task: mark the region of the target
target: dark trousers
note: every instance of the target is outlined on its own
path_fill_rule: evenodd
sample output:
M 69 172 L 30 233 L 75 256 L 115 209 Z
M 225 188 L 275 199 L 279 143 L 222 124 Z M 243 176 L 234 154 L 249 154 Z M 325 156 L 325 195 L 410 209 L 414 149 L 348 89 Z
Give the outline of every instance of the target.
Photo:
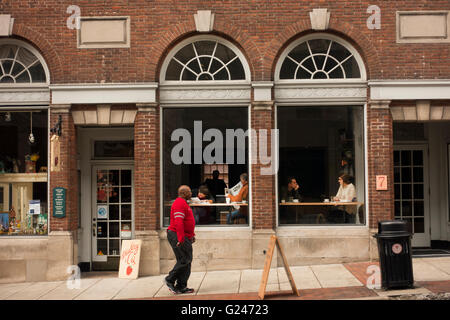
M 176 263 L 172 270 L 171 270 L 166 278 L 166 280 L 172 283 L 176 283 L 176 288 L 185 288 L 191 272 L 192 254 L 192 243 L 186 236 L 184 241 L 178 248 L 176 245 L 178 241 L 176 232 L 169 230 L 168 229 L 167 234 L 168 241 L 172 248 L 176 258 Z

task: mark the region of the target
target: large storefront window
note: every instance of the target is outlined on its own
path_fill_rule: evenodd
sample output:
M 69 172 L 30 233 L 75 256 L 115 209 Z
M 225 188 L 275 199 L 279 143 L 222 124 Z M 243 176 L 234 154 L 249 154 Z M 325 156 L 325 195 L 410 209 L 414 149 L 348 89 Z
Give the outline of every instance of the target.
M 336 107 L 278 107 L 279 149 L 280 159 L 278 177 L 278 208 L 280 225 L 305 224 L 364 224 L 364 184 L 363 107 Z
M 0 110 L 0 231 L 0 235 L 40 235 L 47 234 L 48 224 L 48 194 L 47 183 L 48 179 L 47 168 L 48 146 L 48 110 Z
M 163 108 L 163 115 L 163 219 L 163 225 L 168 226 L 170 222 L 170 210 L 172 202 L 176 199 L 178 187 L 182 185 L 188 185 L 192 189 L 193 197 L 190 202 L 197 225 L 249 225 L 249 195 L 248 156 L 248 139 L 246 135 L 248 127 L 248 109 L 239 107 L 202 107 L 200 108 Z

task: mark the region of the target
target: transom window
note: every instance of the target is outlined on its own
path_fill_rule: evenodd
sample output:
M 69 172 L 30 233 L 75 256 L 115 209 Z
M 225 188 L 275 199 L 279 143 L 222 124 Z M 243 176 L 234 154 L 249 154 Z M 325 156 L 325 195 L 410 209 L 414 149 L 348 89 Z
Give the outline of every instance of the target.
M 341 44 L 331 39 L 324 39 L 312 39 L 304 41 L 292 48 L 288 48 L 287 53 L 282 61 L 281 67 L 279 71 L 279 80 L 294 80 L 345 79 L 362 78 L 361 73 L 355 53 L 351 51 Z
M 232 80 L 246 80 L 246 72 L 238 50 L 226 45 L 224 42 L 217 39 L 200 39 L 197 41 L 193 41 L 181 47 L 170 59 L 165 75 L 165 81 L 203 81 Z
M 0 46 L 0 84 L 33 83 L 47 83 L 47 78 L 46 73 L 40 58 L 26 48 L 17 44 L 4 44 Z

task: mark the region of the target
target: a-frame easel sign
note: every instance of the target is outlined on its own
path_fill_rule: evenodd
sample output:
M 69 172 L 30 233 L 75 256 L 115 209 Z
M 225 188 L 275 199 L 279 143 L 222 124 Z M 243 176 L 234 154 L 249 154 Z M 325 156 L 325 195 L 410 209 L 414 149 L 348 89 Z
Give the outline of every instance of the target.
M 281 254 L 285 270 L 291 285 L 292 291 L 294 295 L 299 296 L 299 293 L 297 289 L 292 275 L 290 271 L 288 263 L 283 251 L 282 247 L 278 239 L 275 235 L 272 235 L 270 239 L 269 246 L 265 262 L 264 269 L 260 286 L 258 294 L 258 297 L 263 300 L 265 295 L 265 292 L 268 280 L 269 273 L 275 247 L 276 243 L 279 253 Z

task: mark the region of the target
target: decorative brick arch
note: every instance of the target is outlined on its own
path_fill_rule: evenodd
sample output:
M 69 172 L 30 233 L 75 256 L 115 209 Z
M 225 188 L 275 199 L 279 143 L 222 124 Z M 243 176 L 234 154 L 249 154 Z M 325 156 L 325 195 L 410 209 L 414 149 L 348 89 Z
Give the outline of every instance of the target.
M 183 22 L 173 27 L 172 32 L 165 32 L 159 37 L 160 39 L 156 44 L 150 53 L 146 64 L 145 77 L 147 79 L 154 79 L 154 81 L 159 81 L 159 75 L 163 61 L 172 48 L 180 41 L 187 38 L 195 35 L 204 34 L 196 31 L 194 19 L 191 19 L 192 21 Z M 224 22 L 216 21 L 214 25 L 214 29 L 211 34 L 219 36 L 231 42 L 237 46 L 245 57 L 250 68 L 251 80 L 255 80 L 256 71 L 262 68 L 261 61 L 262 63 L 261 55 L 257 47 L 248 35 L 240 29 L 229 25 Z
M 354 26 L 346 22 L 338 21 L 338 18 L 330 18 L 329 29 L 321 32 L 325 32 L 339 36 L 353 45 L 360 54 L 364 62 L 367 74 L 367 79 L 372 79 L 381 78 L 381 66 L 378 52 L 367 37 L 362 33 L 357 30 Z M 285 48 L 294 40 L 306 34 L 316 32 L 310 28 L 310 21 L 303 18 L 302 20 L 288 26 L 281 32 L 275 36 L 268 46 L 263 59 L 266 62 L 263 67 L 263 74 L 266 78 L 269 73 L 271 79 L 274 80 L 274 73 L 278 58 Z
M 31 44 L 41 53 L 50 72 L 50 82 L 54 82 L 54 79 L 63 79 L 63 70 L 61 62 L 59 57 L 57 53 L 49 41 L 43 37 L 42 33 L 38 33 L 34 31 L 28 27 L 22 24 L 18 23 L 14 23 L 13 30 L 12 34 Z

